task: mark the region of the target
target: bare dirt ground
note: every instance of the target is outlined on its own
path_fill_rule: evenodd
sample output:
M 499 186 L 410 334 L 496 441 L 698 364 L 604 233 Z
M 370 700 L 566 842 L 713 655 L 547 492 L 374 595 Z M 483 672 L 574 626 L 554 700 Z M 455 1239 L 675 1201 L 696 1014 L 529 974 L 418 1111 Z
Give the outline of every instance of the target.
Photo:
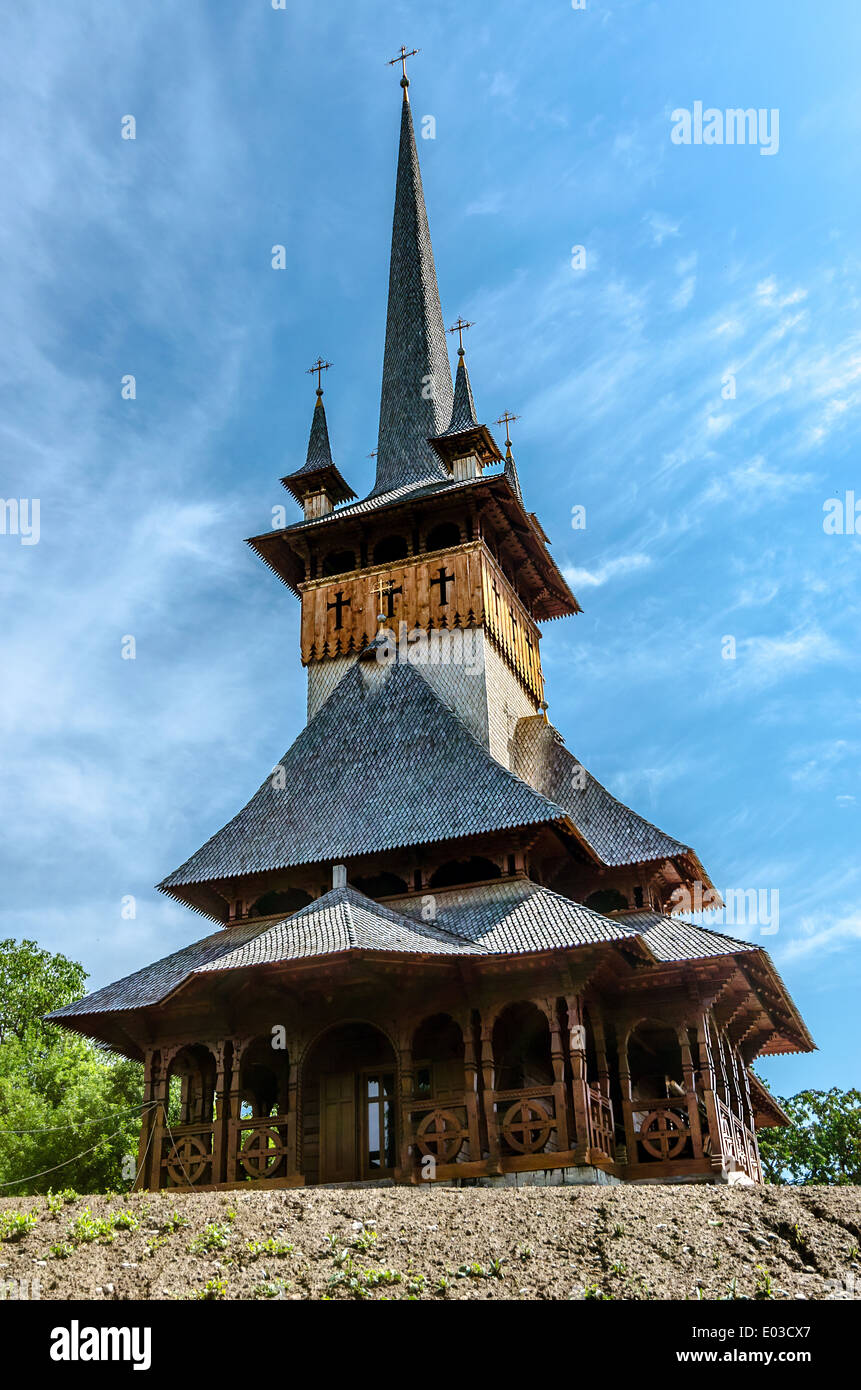
M 589 1298 L 625 1300 L 861 1298 L 861 1188 L 754 1188 L 690 1186 L 481 1189 L 426 1188 L 330 1189 L 77 1197 L 50 1210 L 46 1198 L 0 1199 L 0 1280 L 38 1280 L 41 1299 L 418 1299 L 563 1300 Z M 36 1220 L 21 1235 L 20 1215 Z

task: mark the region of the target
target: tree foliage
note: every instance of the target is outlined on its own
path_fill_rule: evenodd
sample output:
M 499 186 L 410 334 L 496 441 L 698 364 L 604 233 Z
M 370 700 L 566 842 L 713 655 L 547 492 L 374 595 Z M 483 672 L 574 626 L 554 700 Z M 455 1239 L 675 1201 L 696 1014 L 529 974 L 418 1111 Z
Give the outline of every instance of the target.
M 861 1091 L 854 1089 L 846 1091 L 833 1088 L 829 1090 L 806 1090 L 789 1099 L 777 1098 L 792 1123 L 789 1127 L 760 1130 L 758 1136 L 763 1169 L 767 1181 L 775 1183 L 848 1185 L 861 1183 Z
M 42 1021 L 45 1014 L 83 995 L 87 974 L 79 964 L 40 948 L 33 941 L 0 940 L 0 1195 L 19 1195 L 70 1187 L 86 1193 L 128 1187 L 123 1171 L 124 1161 L 136 1155 L 140 1116 L 133 1113 L 142 1101 L 142 1069 L 138 1063 L 116 1057 L 83 1038 Z M 31 1176 L 53 1168 L 41 1178 Z

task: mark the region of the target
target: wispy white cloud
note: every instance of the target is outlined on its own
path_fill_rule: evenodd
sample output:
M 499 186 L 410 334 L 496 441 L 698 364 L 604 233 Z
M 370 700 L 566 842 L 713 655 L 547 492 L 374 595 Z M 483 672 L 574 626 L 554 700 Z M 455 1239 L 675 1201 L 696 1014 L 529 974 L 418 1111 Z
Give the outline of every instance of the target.
M 564 570 L 564 577 L 569 584 L 575 587 L 600 587 L 618 577 L 630 574 L 648 568 L 652 562 L 650 555 L 636 553 L 617 557 L 606 561 L 595 569 L 569 567 Z

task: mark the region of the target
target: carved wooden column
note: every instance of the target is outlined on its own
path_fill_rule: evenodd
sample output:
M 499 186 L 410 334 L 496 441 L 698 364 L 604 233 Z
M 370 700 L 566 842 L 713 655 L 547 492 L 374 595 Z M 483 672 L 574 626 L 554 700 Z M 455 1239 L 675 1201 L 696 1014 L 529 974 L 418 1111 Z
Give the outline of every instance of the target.
M 575 1132 L 574 1139 L 575 1163 L 587 1163 L 591 1141 L 586 1056 L 586 1035 L 581 996 L 571 995 L 565 998 L 568 1014 L 568 1048 L 572 1079 L 571 1085 Z
M 464 1098 L 469 1136 L 469 1160 L 476 1163 L 481 1157 L 480 1120 L 478 1095 L 479 1087 L 478 1064 L 471 1011 L 467 1011 L 460 1021 L 464 1045 Z
M 717 1101 L 716 1087 L 717 1083 L 712 1048 L 708 1012 L 704 1010 L 699 1014 L 697 1023 L 700 1064 L 700 1072 L 710 1140 L 710 1159 L 712 1167 L 719 1171 L 724 1165 L 724 1142 Z
M 498 1122 L 495 1109 L 495 1089 L 496 1071 L 493 1050 L 493 1026 L 496 1014 L 482 1016 L 481 1027 L 481 1049 L 482 1097 L 489 1158 L 488 1162 L 489 1172 L 501 1172 Z
M 412 1048 L 412 1030 L 407 1034 L 402 1034 L 399 1040 L 400 1078 L 400 1175 L 402 1179 L 412 1175 L 415 1167 L 412 1150 L 413 1146 L 413 1125 L 409 1107 L 414 1097 L 415 1084 L 414 1063 Z
M 226 1181 L 226 1162 L 230 1139 L 229 1123 L 230 1115 L 229 1093 L 230 1083 L 230 1063 L 231 1045 L 229 1040 L 219 1040 L 215 1046 L 216 1071 L 213 1123 L 211 1180 L 213 1184 L 220 1184 Z
M 599 1004 L 591 1000 L 588 1006 L 596 1052 L 598 1089 L 605 1098 L 610 1099 L 610 1079 L 603 1014 Z
M 299 1135 L 299 1084 L 298 1047 L 294 1046 L 290 1049 L 287 1094 L 287 1141 L 286 1172 L 287 1178 L 295 1178 L 300 1172 Z
M 535 1001 L 547 1018 L 550 1032 L 550 1050 L 554 1081 L 553 1085 L 554 1105 L 557 1127 L 557 1143 L 560 1151 L 567 1152 L 569 1148 L 568 1125 L 568 1103 L 565 1080 L 565 1057 L 560 1022 L 555 1001 L 553 998 Z M 579 1116 L 577 1122 L 579 1132 Z
M 138 1170 L 132 1190 L 146 1189 L 149 1185 L 152 1163 L 151 1149 L 157 1118 L 157 1113 L 153 1103 L 156 1099 L 157 1066 L 158 1052 L 152 1048 L 148 1048 L 145 1053 L 144 1068 L 144 1081 L 141 1123 L 138 1151 Z
M 162 1162 L 168 1115 L 170 1080 L 170 1066 L 179 1049 L 178 1045 L 160 1049 L 158 1073 L 154 1088 L 154 1098 L 157 1102 L 150 1157 L 150 1190 L 158 1191 L 162 1184 Z
M 241 1071 L 242 1055 L 250 1040 L 246 1038 L 233 1037 L 232 1042 L 232 1066 L 230 1072 L 229 1089 L 227 1093 L 227 1121 L 225 1169 L 225 1182 L 235 1182 L 238 1178 L 238 1154 L 241 1143 Z
M 631 1024 L 616 1024 L 617 1043 L 617 1065 L 622 1101 L 627 1154 L 627 1163 L 632 1164 L 639 1162 L 639 1151 L 634 1126 L 632 1108 L 633 1102 L 628 1050 L 628 1046 L 631 1030 Z
M 694 1069 L 687 1023 L 683 1022 L 678 1028 L 677 1033 L 680 1045 L 688 1118 L 692 1144 L 693 1155 L 696 1159 L 703 1157 L 703 1144 L 699 1110 L 694 1075 Z

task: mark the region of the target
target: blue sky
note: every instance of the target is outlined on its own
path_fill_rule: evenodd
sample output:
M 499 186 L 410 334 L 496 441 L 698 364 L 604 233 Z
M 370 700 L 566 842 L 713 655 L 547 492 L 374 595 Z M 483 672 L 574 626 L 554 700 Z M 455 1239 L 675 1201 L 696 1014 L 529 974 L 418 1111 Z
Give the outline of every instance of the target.
M 823 502 L 861 488 L 858 441 L 861 388 L 857 55 L 861 15 L 853 0 L 804 7 L 764 0 L 694 8 L 688 0 L 518 3 L 329 4 L 272 10 L 270 0 L 49 3 L 0 18 L 0 317 L 1 495 L 41 499 L 39 544 L 2 535 L 2 935 L 30 936 L 83 961 L 96 987 L 202 935 L 206 924 L 152 888 L 241 806 L 305 720 L 296 602 L 242 543 L 286 497 L 276 479 L 303 461 L 314 391 L 303 369 L 321 352 L 333 362 L 325 396 L 335 461 L 360 494 L 372 484 L 400 91 L 386 60 L 403 44 L 422 49 L 411 65 L 414 116 L 435 116 L 435 139 L 418 140 L 445 318 L 472 318 L 468 358 L 481 417 L 516 411 L 515 449 L 528 506 L 538 512 L 585 613 L 547 627 L 543 647 L 551 716 L 574 753 L 616 794 L 698 851 L 718 887 L 779 891 L 780 932 L 764 938 L 822 1050 L 762 1066 L 777 1091 L 859 1082 L 854 1018 L 860 981 L 859 537 L 824 534 Z M 673 144 L 671 112 L 699 101 L 706 107 L 779 109 L 779 149 Z M 272 245 L 287 247 L 287 269 L 271 269 Z M 137 399 L 121 400 L 121 377 L 135 375 Z M 136 140 L 120 139 L 124 115 L 135 115 Z M 573 506 L 586 506 L 586 530 L 571 529 Z M 121 659 L 124 635 L 136 637 L 136 660 Z M 572 269 L 572 246 L 586 247 L 586 269 Z M 135 921 L 120 916 L 126 894 L 137 898 Z

